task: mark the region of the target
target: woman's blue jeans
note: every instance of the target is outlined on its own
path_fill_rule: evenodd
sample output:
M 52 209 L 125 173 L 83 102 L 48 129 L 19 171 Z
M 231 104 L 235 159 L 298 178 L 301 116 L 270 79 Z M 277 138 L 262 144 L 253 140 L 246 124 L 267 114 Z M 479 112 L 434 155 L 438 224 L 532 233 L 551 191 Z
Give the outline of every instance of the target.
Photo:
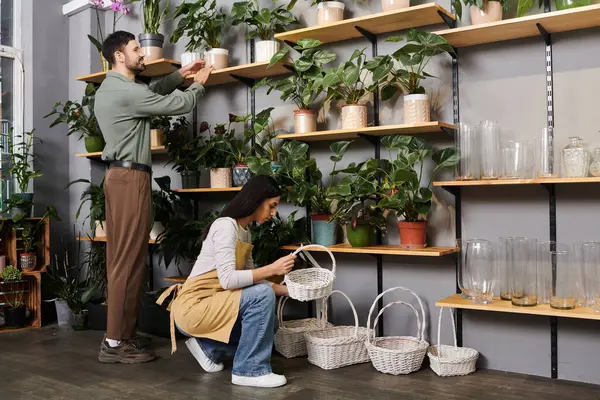
M 232 330 L 229 343 L 224 343 L 205 338 L 196 339 L 206 355 L 215 363 L 219 363 L 227 358 L 233 358 L 232 375 L 255 377 L 272 373 L 270 362 L 273 346 L 275 327 L 275 311 L 276 303 L 274 291 L 270 285 L 265 283 L 242 288 L 238 318 Z

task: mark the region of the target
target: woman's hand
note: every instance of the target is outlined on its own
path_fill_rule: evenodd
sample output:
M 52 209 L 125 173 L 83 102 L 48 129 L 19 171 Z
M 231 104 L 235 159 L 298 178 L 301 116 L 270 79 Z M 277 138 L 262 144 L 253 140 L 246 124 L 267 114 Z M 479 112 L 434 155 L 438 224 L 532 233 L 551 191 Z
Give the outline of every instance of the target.
M 292 269 L 295 263 L 296 255 L 290 253 L 290 255 L 280 258 L 270 265 L 270 269 L 272 273 L 271 277 L 272 276 L 285 275 L 289 273 Z
M 289 294 L 287 286 L 278 284 L 273 284 L 272 287 L 274 291 L 276 296 L 289 296 Z

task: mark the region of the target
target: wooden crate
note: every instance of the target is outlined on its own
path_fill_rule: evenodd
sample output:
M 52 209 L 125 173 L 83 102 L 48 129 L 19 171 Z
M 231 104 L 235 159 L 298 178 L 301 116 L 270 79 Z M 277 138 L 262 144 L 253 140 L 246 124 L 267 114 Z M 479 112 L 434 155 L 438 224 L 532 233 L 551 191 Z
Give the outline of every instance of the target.
M 14 283 L 8 284 L 4 283 L 0 284 L 0 304 L 4 305 L 8 301 L 14 301 L 17 294 L 13 293 L 14 291 L 24 290 L 22 300 L 26 305 L 30 312 L 30 316 L 28 320 L 28 325 L 23 328 L 14 328 L 0 327 L 0 333 L 36 328 L 41 328 L 41 273 L 23 275 L 23 281 L 20 283 Z
M 35 270 L 27 272 L 25 273 L 36 272 L 44 272 L 51 261 L 50 250 L 50 223 L 48 218 L 46 218 L 36 235 L 36 241 L 42 243 L 36 249 L 37 262 Z M 11 265 L 20 267 L 19 257 L 18 256 L 21 246 L 20 232 L 10 229 L 10 233 L 7 233 L 5 248 L 5 253 L 7 257 L 7 265 Z M 26 220 L 38 222 L 42 218 L 31 218 Z M 5 231 L 9 231 L 7 227 Z

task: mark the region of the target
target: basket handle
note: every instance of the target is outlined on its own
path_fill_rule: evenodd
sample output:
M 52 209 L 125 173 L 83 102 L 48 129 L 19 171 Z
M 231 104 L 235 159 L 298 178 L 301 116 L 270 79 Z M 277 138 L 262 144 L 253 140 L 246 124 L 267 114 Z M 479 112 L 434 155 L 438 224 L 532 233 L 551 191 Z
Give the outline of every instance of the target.
M 417 294 L 411 290 L 403 287 L 395 287 L 388 289 L 376 297 L 370 309 L 367 321 L 367 329 L 371 329 L 370 328 L 371 317 L 377 304 L 378 300 L 388 293 L 397 290 L 404 291 L 408 292 L 416 298 L 419 304 L 421 312 L 422 318 L 422 324 L 418 314 L 417 317 L 417 324 L 420 325 L 420 332 L 417 333 L 417 337 L 421 340 L 424 340 L 424 334 L 426 326 L 426 321 L 424 308 L 423 304 L 421 300 Z
M 378 322 L 380 318 L 383 314 L 386 309 L 394 305 L 398 304 L 406 306 L 413 310 L 417 320 L 417 336 L 419 336 L 421 323 L 420 321 L 418 312 L 412 304 L 401 301 L 395 301 L 388 304 L 381 309 L 375 319 L 373 326 L 373 335 L 369 334 L 368 342 L 371 336 L 376 337 L 376 329 Z M 418 339 L 422 341 L 422 337 Z
M 280 328 L 283 324 L 283 309 L 285 304 L 290 297 L 284 296 L 280 296 L 277 307 L 277 316 Z M 323 307 L 322 306 L 320 315 L 317 315 L 317 323 L 319 327 L 323 326 L 324 327 L 327 323 L 327 313 L 323 311 Z
M 315 244 L 311 244 L 309 245 L 305 245 L 300 247 L 292 253 L 296 256 L 299 252 L 303 252 L 304 254 L 308 256 L 308 255 L 305 250 L 314 249 L 318 248 L 323 250 L 328 253 L 332 262 L 332 272 L 335 277 L 336 267 L 336 262 L 335 258 L 333 254 L 327 247 L 320 245 Z M 311 260 L 311 261 L 315 266 L 320 268 L 320 265 L 316 262 L 312 256 L 309 256 Z
M 327 315 L 327 301 L 332 294 L 337 293 L 338 293 L 344 296 L 347 300 L 350 305 L 353 312 L 355 323 L 355 335 L 353 335 L 357 338 L 358 337 L 358 333 L 359 323 L 358 316 L 355 308 L 352 302 L 348 296 L 346 294 L 339 290 L 334 290 L 329 295 L 324 298 L 323 299 L 323 311 L 324 315 Z
M 450 315 L 452 323 L 453 336 L 454 340 L 454 347 L 458 347 L 457 344 L 457 340 L 455 323 L 452 308 L 448 308 Z M 440 345 L 441 343 L 440 337 L 441 325 L 443 310 L 447 307 L 440 307 L 440 311 L 438 321 L 438 323 L 437 344 Z

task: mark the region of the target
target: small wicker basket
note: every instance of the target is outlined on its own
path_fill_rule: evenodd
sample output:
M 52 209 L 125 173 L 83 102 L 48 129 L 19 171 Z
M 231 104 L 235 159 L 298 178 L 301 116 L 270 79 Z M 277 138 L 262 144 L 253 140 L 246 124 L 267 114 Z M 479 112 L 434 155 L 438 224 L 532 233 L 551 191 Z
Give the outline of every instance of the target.
M 284 281 L 288 288 L 289 297 L 299 301 L 311 301 L 329 296 L 332 292 L 333 282 L 335 278 L 336 264 L 335 258 L 331 252 L 327 247 L 315 244 L 302 246 L 292 253 L 295 255 L 302 251 L 306 256 L 310 256 L 304 251 L 309 249 L 316 248 L 322 249 L 328 253 L 332 262 L 332 270 L 323 269 L 312 257 L 309 257 L 315 268 L 309 268 L 297 270 L 291 272 L 285 276 Z
M 380 372 L 394 375 L 407 374 L 417 371 L 420 369 L 429 345 L 423 338 L 426 324 L 424 308 L 421 299 L 411 290 L 401 287 L 397 287 L 386 290 L 376 298 L 370 310 L 367 322 L 367 328 L 370 328 L 371 317 L 379 299 L 387 293 L 397 290 L 407 291 L 414 296 L 418 301 L 421 309 L 422 323 L 418 312 L 413 306 L 402 301 L 393 302 L 388 304 L 380 310 L 374 322 L 372 337 L 368 337 L 366 344 L 374 368 Z M 385 310 L 395 304 L 399 304 L 407 306 L 412 309 L 415 314 L 417 321 L 417 337 L 404 336 L 400 337 L 383 337 L 379 338 L 375 337 L 376 325 L 379 319 Z
M 279 325 L 278 329 L 275 335 L 275 349 L 286 358 L 293 358 L 307 355 L 307 348 L 304 333 L 325 328 L 326 327 L 332 327 L 331 323 L 327 322 L 327 315 L 324 313 L 320 313 L 319 318 L 308 318 L 296 320 L 283 321 L 283 308 L 289 297 L 280 297 L 277 310 Z
M 460 376 L 469 374 L 475 371 L 476 367 L 476 362 L 480 353 L 471 348 L 461 347 L 457 347 L 457 342 L 456 331 L 452 309 L 449 309 L 452 323 L 454 342 L 454 346 L 444 345 L 440 345 L 440 335 L 442 315 L 444 307 L 441 307 L 438 322 L 438 328 L 437 345 L 433 345 L 429 347 L 428 354 L 431 369 L 439 376 Z
M 354 306 L 351 301 L 343 292 L 336 290 L 331 293 L 340 293 L 347 299 L 353 311 L 355 322 L 355 326 L 335 326 L 316 331 L 307 332 L 305 335 L 309 362 L 321 368 L 328 370 L 356 364 L 368 362 L 369 356 L 365 346 L 365 342 L 370 333 L 365 327 L 359 327 L 358 317 Z M 327 299 L 324 299 L 324 313 L 327 314 L 326 305 Z

